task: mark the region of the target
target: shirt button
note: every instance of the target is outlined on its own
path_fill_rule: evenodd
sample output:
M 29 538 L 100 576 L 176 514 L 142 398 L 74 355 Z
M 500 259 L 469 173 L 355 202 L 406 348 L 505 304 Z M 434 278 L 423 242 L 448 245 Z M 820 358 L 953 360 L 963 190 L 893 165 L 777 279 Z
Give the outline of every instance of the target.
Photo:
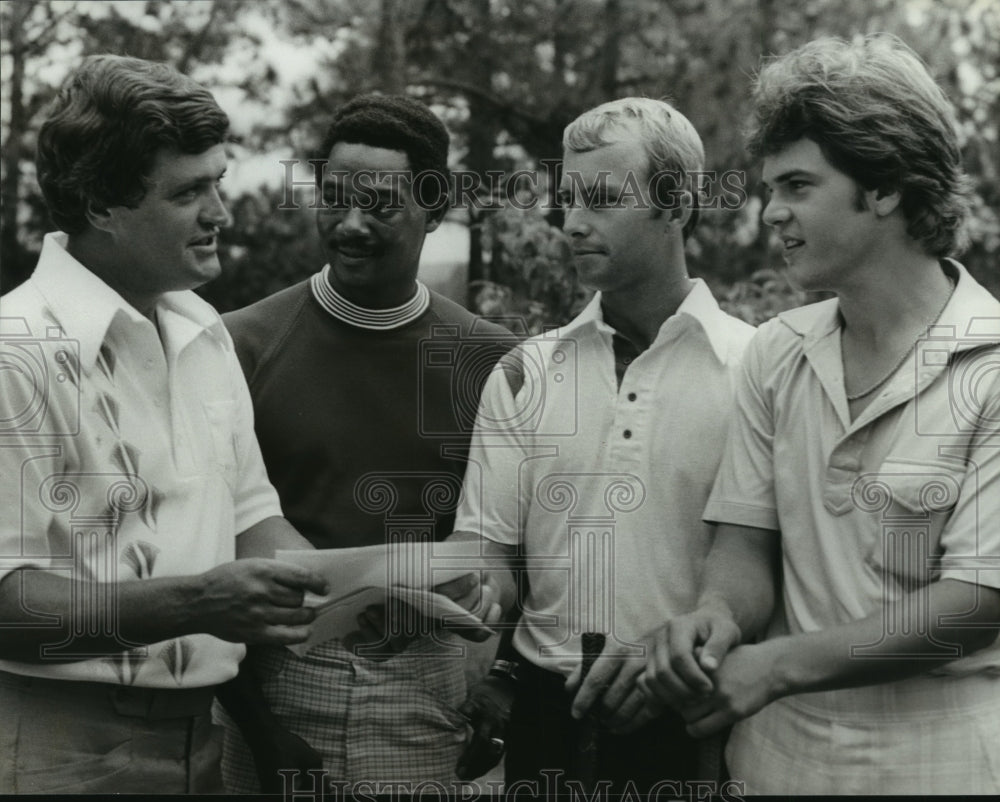
M 634 402 L 635 401 L 637 397 L 636 393 L 632 392 L 628 394 L 628 400 L 632 402 Z
M 625 439 L 630 439 L 632 435 L 632 434 L 631 430 L 627 429 L 623 431 L 623 435 Z

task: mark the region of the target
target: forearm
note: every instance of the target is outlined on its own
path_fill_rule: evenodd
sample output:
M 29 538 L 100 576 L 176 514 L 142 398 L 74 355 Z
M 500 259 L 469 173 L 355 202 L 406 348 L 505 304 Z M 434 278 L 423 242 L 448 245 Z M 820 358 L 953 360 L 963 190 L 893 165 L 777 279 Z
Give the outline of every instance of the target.
M 514 547 L 499 544 L 475 533 L 460 531 L 452 533 L 446 540 L 452 542 L 463 542 L 469 544 L 469 556 L 476 558 L 478 568 L 487 574 L 491 582 L 496 583 L 497 599 L 505 615 L 515 603 L 517 593 L 513 571 Z
M 699 599 L 698 607 L 718 610 L 731 618 L 739 627 L 744 641 L 752 639 L 763 632 L 772 614 L 776 600 L 780 561 L 780 535 L 775 531 L 723 524 L 718 527 L 715 541 L 706 562 L 704 589 Z
M 863 619 L 816 632 L 778 638 L 760 645 L 772 651 L 778 696 L 891 682 L 925 673 L 960 657 L 969 655 L 993 642 L 1000 629 L 1000 591 L 955 580 L 945 579 L 914 592 L 885 611 L 880 611 Z M 962 626 L 956 626 L 947 620 L 954 616 L 962 616 Z M 896 621 L 893 631 L 887 631 L 886 620 Z
M 236 554 L 239 559 L 255 557 L 272 558 L 277 550 L 310 550 L 315 547 L 303 536 L 283 517 L 273 516 L 263 520 L 239 534 L 236 540 Z
M 132 647 L 154 643 L 198 631 L 194 611 L 203 590 L 201 578 L 196 576 L 174 577 L 108 584 L 79 581 L 41 570 L 25 569 L 11 573 L 0 582 L 0 622 L 4 624 L 0 644 L 0 657 L 29 662 L 49 662 L 61 660 L 57 655 L 43 653 L 43 649 L 72 641 L 74 657 L 63 660 L 79 660 L 80 652 L 92 656 L 118 653 Z

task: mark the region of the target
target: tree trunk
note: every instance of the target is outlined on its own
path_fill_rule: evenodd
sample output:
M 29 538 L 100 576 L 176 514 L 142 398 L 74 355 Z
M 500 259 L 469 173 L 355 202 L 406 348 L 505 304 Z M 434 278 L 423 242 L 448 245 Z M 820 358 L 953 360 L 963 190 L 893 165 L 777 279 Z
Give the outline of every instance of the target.
M 388 94 L 402 94 L 406 88 L 404 50 L 404 26 L 402 4 L 399 0 L 381 0 L 377 44 L 372 53 L 373 71 L 378 80 L 378 89 Z
M 7 33 L 11 63 L 9 82 L 10 112 L 8 133 L 2 156 L 4 178 L 0 190 L 0 264 L 3 274 L 0 285 L 5 293 L 27 278 L 30 273 L 30 265 L 21 264 L 21 250 L 18 243 L 17 229 L 21 172 L 20 167 L 26 125 L 24 99 L 24 67 L 26 48 L 23 39 L 23 31 L 26 20 L 31 11 L 31 3 L 26 0 L 12 4 L 7 21 L 8 29 Z
M 495 116 L 493 108 L 481 98 L 468 95 L 469 117 L 467 132 L 467 151 L 465 167 L 485 180 L 487 171 L 493 167 L 493 149 L 496 141 Z M 472 85 L 488 89 L 492 86 L 493 70 L 489 55 L 492 51 L 490 45 L 490 0 L 476 0 L 471 7 L 471 19 L 470 34 L 467 45 L 469 76 Z M 472 284 L 489 278 L 484 258 L 483 223 L 488 212 L 470 212 L 469 264 L 468 275 L 469 288 L 466 305 L 473 309 L 476 289 Z

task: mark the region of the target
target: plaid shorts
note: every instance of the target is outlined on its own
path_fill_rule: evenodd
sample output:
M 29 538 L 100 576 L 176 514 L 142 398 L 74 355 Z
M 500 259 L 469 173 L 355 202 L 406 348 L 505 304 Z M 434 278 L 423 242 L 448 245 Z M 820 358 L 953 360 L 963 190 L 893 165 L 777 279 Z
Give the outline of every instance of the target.
M 396 657 L 380 662 L 355 657 L 336 640 L 321 644 L 300 658 L 286 649 L 258 650 L 255 667 L 272 710 L 287 728 L 301 737 L 321 754 L 330 779 L 349 783 L 372 782 L 415 783 L 433 781 L 449 787 L 455 781 L 454 768 L 466 736 L 466 721 L 455 709 L 465 698 L 464 657 L 460 650 L 451 655 L 438 643 L 422 638 Z M 226 788 L 232 793 L 253 793 L 260 790 L 250 754 L 233 722 L 216 711 L 226 730 L 222 767 Z

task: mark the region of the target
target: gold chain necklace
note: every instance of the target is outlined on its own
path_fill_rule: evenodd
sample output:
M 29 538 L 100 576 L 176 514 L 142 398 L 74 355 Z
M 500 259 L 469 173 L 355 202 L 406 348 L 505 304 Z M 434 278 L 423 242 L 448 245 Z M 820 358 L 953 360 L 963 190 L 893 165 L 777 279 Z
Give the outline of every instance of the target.
M 846 399 L 851 402 L 861 399 L 871 394 L 887 382 L 895 373 L 914 349 L 922 336 L 932 326 L 936 324 L 951 298 L 956 285 L 952 279 L 948 276 L 949 286 L 949 291 L 943 303 L 928 326 L 921 328 L 913 342 L 889 371 L 868 388 L 860 392 L 846 395 Z

